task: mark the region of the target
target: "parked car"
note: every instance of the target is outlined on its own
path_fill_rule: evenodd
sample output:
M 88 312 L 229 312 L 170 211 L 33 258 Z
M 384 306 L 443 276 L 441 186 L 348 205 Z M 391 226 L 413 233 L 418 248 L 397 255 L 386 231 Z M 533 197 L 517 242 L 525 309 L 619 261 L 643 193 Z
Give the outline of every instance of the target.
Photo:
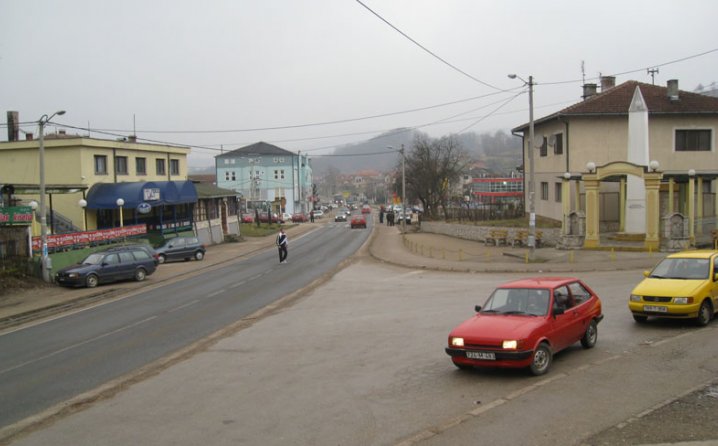
M 308 217 L 303 213 L 294 213 L 293 215 L 292 213 L 291 220 L 293 222 L 306 222 L 308 221 Z
M 336 222 L 347 222 L 347 214 L 339 212 L 339 213 L 336 214 L 334 220 Z
M 363 214 L 357 214 L 352 216 L 350 224 L 352 229 L 357 228 L 365 228 L 367 227 L 367 223 L 365 218 Z
M 197 237 L 175 237 L 168 240 L 160 247 L 156 248 L 160 264 L 170 260 L 189 260 L 193 258 L 197 260 L 203 260 L 206 252 L 205 245 L 201 243 Z
M 282 222 L 288 222 L 292 220 L 292 214 L 286 213 L 282 213 L 281 218 Z
M 718 310 L 718 250 L 695 250 L 671 254 L 664 259 L 651 271 L 644 272 L 645 279 L 634 288 L 630 296 L 628 305 L 635 321 L 641 323 L 646 321 L 648 317 L 694 319 L 699 326 L 707 325 Z
M 324 211 L 323 211 L 320 209 L 314 209 L 313 211 L 315 219 L 320 218 L 322 218 L 324 215 Z
M 117 246 L 107 249 L 108 252 L 115 252 L 122 251 L 126 250 L 130 248 L 136 248 L 144 250 L 153 258 L 155 265 L 158 265 L 160 262 L 159 256 L 155 249 L 153 249 L 149 244 L 143 244 L 137 243 L 135 244 L 126 244 L 121 246 Z
M 241 221 L 243 223 L 253 223 L 254 221 L 254 216 L 250 214 L 246 214 L 242 216 Z
M 267 212 L 261 212 L 263 213 L 259 213 L 259 219 L 260 223 L 269 223 L 269 219 L 268 214 Z M 279 223 L 280 220 L 278 215 L 276 213 L 272 213 L 271 216 L 271 223 Z
M 148 253 L 146 249 L 131 246 L 114 248 L 108 250 L 95 252 L 89 255 L 78 264 L 60 269 L 55 276 L 58 284 L 65 286 L 85 286 L 91 288 L 103 283 L 133 279 L 139 282 L 155 272 L 156 268 L 155 260 Z
M 595 346 L 598 334 L 597 325 L 603 318 L 601 302 L 598 296 L 581 280 L 574 278 L 545 278 L 537 277 L 509 282 L 497 288 L 483 306 L 475 306 L 476 314 L 452 330 L 448 338 L 448 346 L 445 350 L 459 369 L 482 367 L 529 368 L 534 375 L 542 375 L 548 371 L 554 354 L 580 341 L 584 348 L 591 348 Z
M 402 220 L 402 217 L 405 221 L 405 224 L 411 224 L 412 219 L 411 218 L 411 214 L 407 214 L 405 215 L 400 212 L 396 213 L 395 214 L 395 221 L 394 219 L 395 224 L 401 224 Z

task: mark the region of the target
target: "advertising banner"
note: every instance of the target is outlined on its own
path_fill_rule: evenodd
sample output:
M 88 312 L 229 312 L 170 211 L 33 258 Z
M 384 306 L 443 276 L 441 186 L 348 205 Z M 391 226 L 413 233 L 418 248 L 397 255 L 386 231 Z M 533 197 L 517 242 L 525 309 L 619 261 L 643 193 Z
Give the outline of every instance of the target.
M 147 230 L 146 225 L 135 225 L 124 227 L 64 234 L 48 235 L 47 240 L 48 250 L 55 250 L 66 247 L 91 244 L 106 241 L 110 241 L 138 235 L 146 234 Z M 41 237 L 32 237 L 32 247 L 33 251 L 38 253 L 42 250 L 41 241 Z

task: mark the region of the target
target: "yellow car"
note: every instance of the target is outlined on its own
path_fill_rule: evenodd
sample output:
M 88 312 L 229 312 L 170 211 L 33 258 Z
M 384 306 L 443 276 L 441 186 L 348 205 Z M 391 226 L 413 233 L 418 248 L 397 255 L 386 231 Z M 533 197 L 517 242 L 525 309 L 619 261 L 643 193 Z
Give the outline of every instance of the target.
M 695 319 L 699 326 L 706 326 L 714 316 L 718 307 L 718 251 L 710 250 L 693 250 L 669 255 L 651 271 L 644 272 L 645 279 L 635 287 L 631 294 L 628 306 L 633 315 L 634 321 L 645 322 L 649 316 L 665 318 L 676 318 Z

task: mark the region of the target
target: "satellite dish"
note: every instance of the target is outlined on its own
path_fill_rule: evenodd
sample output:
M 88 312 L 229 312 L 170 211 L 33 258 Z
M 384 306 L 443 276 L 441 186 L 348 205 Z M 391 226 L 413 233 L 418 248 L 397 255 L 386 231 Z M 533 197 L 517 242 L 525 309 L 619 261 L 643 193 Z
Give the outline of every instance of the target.
M 534 139 L 534 145 L 533 143 L 534 148 L 540 148 L 543 146 L 544 140 L 545 138 L 542 136 L 535 136 Z

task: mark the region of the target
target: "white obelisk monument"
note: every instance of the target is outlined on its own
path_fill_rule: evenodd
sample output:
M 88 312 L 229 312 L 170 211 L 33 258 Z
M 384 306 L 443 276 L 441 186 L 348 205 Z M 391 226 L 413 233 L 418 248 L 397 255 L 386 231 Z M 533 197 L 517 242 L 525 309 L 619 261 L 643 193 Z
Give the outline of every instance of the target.
M 628 140 L 627 161 L 640 166 L 648 166 L 649 160 L 648 109 L 639 87 L 637 85 L 629 108 L 628 129 Z M 646 233 L 646 206 L 645 187 L 643 179 L 629 174 L 627 180 L 625 233 Z

